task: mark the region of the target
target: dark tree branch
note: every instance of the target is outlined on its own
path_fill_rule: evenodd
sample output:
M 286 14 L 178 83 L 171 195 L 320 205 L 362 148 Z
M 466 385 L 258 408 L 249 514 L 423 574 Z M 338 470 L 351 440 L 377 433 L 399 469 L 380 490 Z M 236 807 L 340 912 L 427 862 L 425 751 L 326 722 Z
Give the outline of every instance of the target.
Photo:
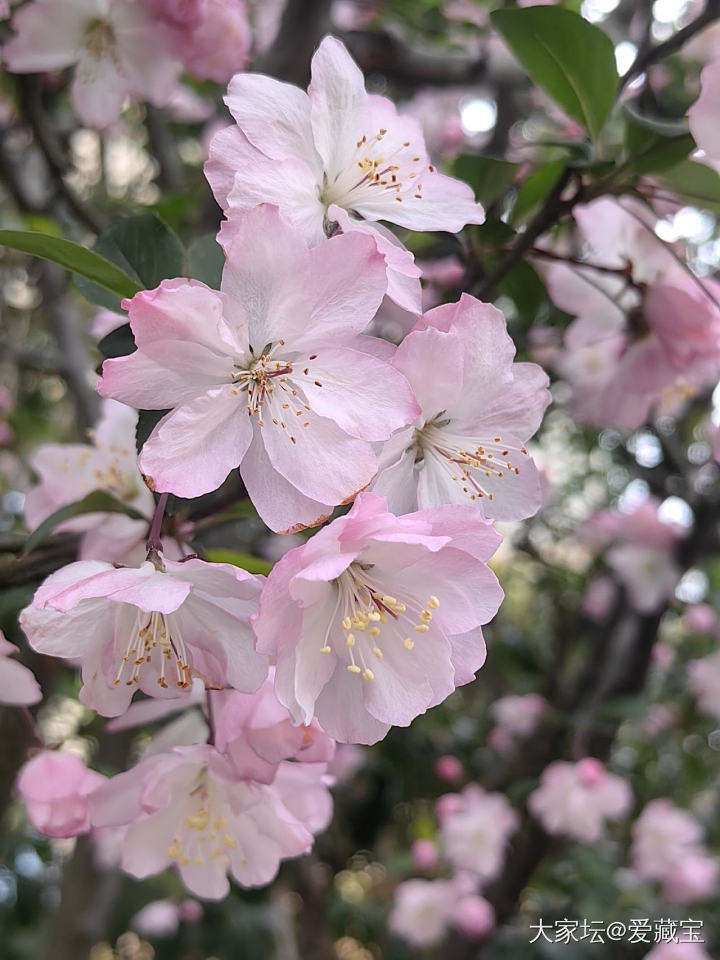
M 462 85 L 480 81 L 486 75 L 486 59 L 457 54 L 436 54 L 424 53 L 411 49 L 400 39 L 387 31 L 363 31 L 357 30 L 341 34 L 342 39 L 365 74 L 379 73 L 391 80 L 414 87 L 429 84 L 436 86 Z
M 254 61 L 253 70 L 304 87 L 308 84 L 310 73 L 310 61 L 315 50 L 323 36 L 329 31 L 331 23 L 330 16 L 331 0 L 288 0 L 283 15 L 278 33 L 270 48 Z

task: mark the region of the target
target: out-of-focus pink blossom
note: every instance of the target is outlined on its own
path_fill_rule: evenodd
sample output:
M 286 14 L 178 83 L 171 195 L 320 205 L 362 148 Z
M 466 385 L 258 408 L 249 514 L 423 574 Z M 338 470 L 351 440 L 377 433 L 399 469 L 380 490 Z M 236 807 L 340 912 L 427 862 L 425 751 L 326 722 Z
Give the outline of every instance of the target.
M 515 742 L 511 733 L 506 729 L 499 726 L 494 726 L 488 734 L 487 740 L 488 746 L 503 756 L 511 751 Z
M 704 714 L 720 720 L 720 650 L 702 658 L 691 662 L 688 667 L 688 689 L 697 700 L 698 709 Z
M 461 762 L 456 756 L 450 755 L 443 755 L 436 760 L 434 767 L 435 774 L 440 779 L 448 783 L 458 783 L 464 778 L 464 768 Z
M 367 759 L 367 753 L 364 748 L 354 744 L 337 744 L 333 759 L 328 764 L 327 773 L 339 784 L 350 781 L 358 770 L 364 765 Z
M 82 533 L 79 554 L 82 559 L 126 562 L 132 559 L 138 545 L 144 544 L 154 507 L 154 498 L 144 482 L 137 465 L 135 438 L 138 416 L 137 412 L 111 400 L 103 401 L 101 417 L 90 436 L 92 442 L 87 444 L 48 444 L 40 446 L 29 460 L 40 481 L 26 496 L 24 506 L 25 522 L 32 530 L 58 509 L 82 499 L 95 490 L 102 490 L 147 517 L 147 521 L 134 519 L 120 513 L 90 513 L 65 522 L 58 529 Z
M 422 410 L 419 418 L 408 428 L 397 431 L 385 445 L 380 456 L 379 471 L 371 489 L 387 498 L 390 510 L 403 513 L 450 503 L 472 503 L 488 518 L 514 521 L 533 515 L 542 503 L 537 470 L 524 445 L 538 428 L 550 399 L 546 374 L 535 364 L 513 362 L 515 350 L 501 311 L 464 293 L 458 303 L 439 306 L 427 313 L 396 350 L 392 365 L 408 379 Z
M 34 0 L 22 6 L 15 14 L 12 23 L 15 34 L 3 49 L 3 59 L 8 70 L 15 73 L 31 73 L 75 67 L 71 88 L 73 104 L 80 120 L 89 126 L 103 128 L 117 120 L 127 96 L 161 105 L 166 102 L 179 76 L 180 64 L 171 51 L 166 29 L 151 18 L 141 3 L 130 0 L 91 0 L 69 3 L 58 0 Z
M 157 557 L 136 568 L 122 568 L 98 561 L 79 561 L 52 573 L 36 591 L 32 604 L 21 613 L 20 622 L 32 647 L 39 652 L 82 662 L 83 687 L 78 698 L 104 716 L 117 716 L 125 711 L 138 688 L 152 697 L 173 698 L 190 695 L 192 676 L 199 676 L 209 688 L 233 687 L 246 692 L 257 690 L 267 674 L 267 659 L 254 651 L 249 619 L 256 609 L 261 580 L 235 566 L 193 559 L 180 563 Z
M 627 590 L 628 598 L 634 609 L 641 613 L 647 614 L 655 612 L 673 595 L 681 574 L 680 570 L 668 554 L 653 547 L 643 547 L 630 544 L 623 544 L 612 547 L 606 554 L 607 564 Z
M 474 939 L 483 937 L 492 930 L 495 924 L 495 912 L 491 904 L 480 895 L 471 895 L 460 898 L 451 913 L 450 922 L 455 927 L 467 938 Z
M 197 78 L 212 80 L 219 83 L 226 83 L 234 74 L 245 70 L 250 57 L 251 47 L 251 33 L 244 0 L 205 0 L 200 4 L 195 3 L 188 19 L 183 23 L 178 21 L 174 2 L 160 3 L 156 0 L 149 0 L 154 7 L 163 6 L 165 10 L 165 19 L 175 27 L 170 33 L 173 52 L 183 63 L 188 73 Z
M 689 941 L 688 942 L 678 941 L 679 942 L 669 941 L 671 942 L 661 943 L 654 947 L 649 953 L 645 955 L 644 960 L 712 960 L 712 959 L 701 943 Z
M 632 803 L 632 795 L 629 785 L 622 779 L 609 773 L 598 759 L 589 757 L 577 763 L 556 761 L 544 770 L 540 780 L 540 786 L 528 797 L 528 808 L 548 833 L 566 835 L 585 843 L 595 843 L 603 834 L 606 821 L 617 819 L 628 812 Z
M 590 619 L 596 621 L 603 621 L 609 616 L 617 597 L 618 590 L 615 581 L 609 576 L 598 576 L 592 578 L 587 585 L 583 598 L 582 607 L 583 614 Z
M 168 899 L 164 899 L 151 902 L 141 909 L 130 921 L 130 926 L 143 936 L 161 939 L 171 939 L 177 934 L 181 922 L 180 905 L 175 901 Z
M 665 643 L 656 643 L 653 647 L 651 657 L 653 663 L 659 671 L 666 672 L 672 666 L 676 658 L 675 652 L 672 647 Z
M 319 531 L 307 544 L 286 554 L 269 575 L 254 624 L 258 650 L 276 658 L 276 693 L 296 722 L 309 723 L 315 715 L 325 731 L 341 742 L 373 743 L 385 736 L 391 725 L 406 726 L 418 715 L 445 699 L 456 687 L 470 681 L 486 658 L 481 628 L 497 611 L 503 593 L 486 563 L 499 544 L 499 536 L 473 507 L 441 507 L 398 517 L 388 512 L 385 500 L 371 493 L 359 494 L 350 512 Z
M 113 778 L 91 796 L 91 822 L 97 827 L 128 825 L 122 860 L 123 870 L 141 879 L 175 864 L 186 887 L 198 897 L 221 900 L 229 892 L 228 871 L 242 887 L 263 886 L 275 878 L 281 859 L 298 856 L 310 850 L 314 834 L 326 826 L 331 812 L 331 800 L 323 780 L 325 764 L 281 763 L 272 785 L 239 779 L 231 763 L 210 746 L 182 747 L 148 758 L 130 770 Z
M 18 652 L 17 647 L 5 638 L 4 634 L 0 629 L 0 704 L 15 706 L 28 706 L 39 702 L 42 698 L 42 691 L 35 677 L 30 669 L 9 658 Z
M 389 930 L 413 946 L 420 948 L 432 946 L 440 942 L 447 932 L 450 915 L 457 902 L 457 893 L 452 881 L 412 879 L 402 883 L 396 888 L 393 906 L 389 921 Z
M 688 112 L 690 129 L 697 144 L 711 160 L 720 160 L 720 131 L 718 122 L 719 116 L 718 104 L 720 100 L 720 60 L 706 65 L 701 74 L 701 90 L 700 95 Z
M 657 737 L 669 729 L 676 723 L 678 718 L 677 711 L 671 706 L 664 704 L 657 704 L 651 708 L 642 723 L 642 728 L 645 734 L 649 737 Z
M 435 843 L 430 839 L 418 838 L 412 844 L 410 850 L 410 856 L 415 867 L 420 871 L 427 872 L 434 870 L 439 861 L 439 852 Z
M 370 441 L 381 441 L 416 417 L 419 408 L 403 375 L 382 358 L 390 349 L 385 343 L 361 336 L 385 294 L 385 265 L 371 240 L 357 234 L 338 236 L 311 251 L 301 232 L 283 219 L 276 208 L 264 204 L 225 225 L 220 237 L 227 255 L 220 292 L 197 281 L 167 280 L 155 290 L 138 293 L 127 305 L 137 350 L 128 356 L 105 361 L 100 391 L 133 406 L 151 409 L 174 408 L 157 425 L 143 447 L 139 463 L 157 489 L 190 498 L 215 490 L 238 464 L 249 495 L 262 518 L 275 532 L 293 532 L 326 518 L 334 506 L 349 500 L 372 479 L 378 464 Z
M 693 635 L 703 635 L 712 633 L 718 623 L 718 618 L 716 610 L 707 603 L 690 604 L 685 610 L 683 620 L 687 632 Z
M 472 783 L 458 795 L 456 809 L 450 809 L 447 803 L 444 808 L 438 807 L 441 838 L 447 857 L 456 869 L 469 871 L 485 882 L 492 880 L 501 871 L 505 858 L 509 837 L 516 831 L 519 821 L 517 814 L 506 798 L 500 793 L 489 793 Z
M 208 0 L 140 0 L 152 16 L 170 26 L 187 28 L 189 29 L 198 27 L 202 22 Z
M 525 738 L 534 733 L 548 708 L 548 704 L 544 697 L 538 694 L 527 694 L 525 695 L 510 695 L 500 698 L 491 706 L 490 711 L 497 724 L 517 738 Z
M 667 799 L 657 799 L 647 804 L 633 827 L 633 841 L 631 853 L 633 867 L 639 878 L 661 882 L 663 897 L 671 902 L 691 902 L 709 897 L 717 890 L 720 879 L 720 869 L 716 861 L 709 858 L 703 843 L 703 832 L 699 823 L 688 813 L 680 809 Z
M 394 104 L 382 96 L 366 94 L 363 75 L 340 41 L 326 36 L 312 60 L 312 79 L 307 93 L 263 75 L 239 74 L 231 81 L 226 101 L 238 125 L 215 135 L 205 171 L 218 203 L 231 218 L 239 211 L 250 209 L 262 202 L 273 203 L 302 230 L 313 247 L 337 230 L 369 232 L 385 259 L 388 272 L 388 295 L 408 311 L 420 312 L 419 272 L 411 255 L 379 221 L 385 220 L 413 230 L 444 230 L 456 232 L 469 222 L 482 222 L 484 215 L 468 185 L 441 174 L 429 163 L 420 125 L 409 117 L 398 115 Z
M 43 751 L 26 763 L 21 770 L 17 782 L 17 788 L 23 800 L 30 820 L 39 831 L 50 837 L 65 838 L 87 833 L 90 828 L 88 805 L 88 796 L 107 780 L 104 776 L 88 769 L 80 758 L 74 754 L 51 751 Z
M 91 324 L 90 331 L 92 336 L 97 340 L 101 340 L 110 333 L 127 322 L 127 318 L 122 314 L 106 308 L 101 308 L 96 312 Z

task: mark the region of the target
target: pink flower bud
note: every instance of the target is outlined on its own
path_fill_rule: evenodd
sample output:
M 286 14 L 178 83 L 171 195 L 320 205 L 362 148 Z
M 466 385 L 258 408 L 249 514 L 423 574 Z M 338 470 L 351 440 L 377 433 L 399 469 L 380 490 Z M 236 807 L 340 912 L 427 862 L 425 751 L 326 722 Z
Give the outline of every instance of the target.
M 25 764 L 20 773 L 17 786 L 25 804 L 29 819 L 40 832 L 52 837 L 67 838 L 88 832 L 90 827 L 87 797 L 106 779 L 102 775 L 87 769 L 82 760 L 74 754 L 49 751 L 44 751 Z
M 445 755 L 440 757 L 436 760 L 434 768 L 436 776 L 440 779 L 450 783 L 456 783 L 462 780 L 464 773 L 464 769 L 459 759 L 452 755 Z
M 439 857 L 437 848 L 434 842 L 428 839 L 421 838 L 414 841 L 411 847 L 410 853 L 414 864 L 417 869 L 423 871 L 431 871 L 436 867 Z

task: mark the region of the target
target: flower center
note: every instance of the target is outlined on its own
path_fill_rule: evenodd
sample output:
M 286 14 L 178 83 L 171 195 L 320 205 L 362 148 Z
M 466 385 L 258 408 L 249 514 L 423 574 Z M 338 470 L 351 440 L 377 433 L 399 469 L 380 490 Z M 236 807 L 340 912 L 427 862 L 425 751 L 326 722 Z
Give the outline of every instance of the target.
M 177 862 L 179 866 L 201 866 L 210 860 L 220 860 L 225 866 L 230 863 L 229 851 L 237 850 L 237 840 L 227 832 L 230 821 L 226 805 L 218 795 L 214 784 L 210 781 L 206 770 L 203 770 L 196 788 L 190 793 L 184 814 L 167 852 L 169 857 Z
M 276 351 L 285 346 L 285 341 L 281 339 L 274 344 L 267 344 L 258 358 L 253 355 L 249 363 L 243 368 L 239 363 L 231 376 L 234 387 L 232 392 L 237 395 L 247 392 L 247 412 L 250 417 L 255 417 L 258 426 L 262 428 L 268 424 L 287 432 L 291 442 L 296 445 L 297 439 L 294 432 L 298 425 L 302 428 L 310 427 L 312 411 L 301 389 L 303 382 L 321 388 L 323 383 L 311 373 L 311 363 L 317 359 L 317 354 L 311 354 L 307 358 L 299 357 L 289 360 L 276 355 Z
M 191 684 L 191 672 L 186 647 L 176 620 L 172 615 L 156 612 L 148 613 L 138 610 L 125 652 L 120 662 L 114 685 L 120 685 L 124 678 L 125 685 L 130 686 L 139 683 L 141 672 L 150 666 L 155 656 L 159 665 L 159 675 L 156 681 L 163 689 L 167 689 L 166 669 L 171 682 L 183 690 Z M 174 668 L 174 682 L 171 677 Z
M 528 453 L 524 446 L 518 447 L 504 442 L 499 434 L 487 440 L 474 439 L 454 433 L 448 429 L 451 421 L 441 414 L 416 432 L 414 440 L 416 451 L 416 464 L 435 465 L 448 474 L 453 482 L 457 483 L 472 501 L 486 497 L 490 501 L 494 501 L 494 493 L 489 487 L 504 478 L 519 475 L 521 469 L 508 458 L 527 457 Z
M 320 193 L 320 200 L 327 207 L 334 203 L 349 210 L 366 202 L 378 199 L 378 194 L 384 193 L 397 202 L 414 199 L 422 199 L 422 175 L 426 172 L 434 173 L 434 167 L 427 164 L 423 149 L 419 150 L 409 141 L 399 141 L 381 127 L 376 135 L 369 138 L 364 135 L 356 142 L 354 151 L 346 167 L 331 181 L 326 177 Z
M 437 596 L 430 596 L 424 606 L 413 598 L 398 599 L 384 592 L 372 572 L 373 566 L 355 562 L 336 581 L 338 592 L 337 610 L 344 639 L 345 656 L 349 659 L 346 670 L 368 681 L 374 680 L 374 672 L 368 665 L 372 657 L 381 662 L 384 656 L 382 645 L 399 643 L 406 651 L 412 651 L 418 638 L 429 632 L 434 611 L 440 606 Z M 328 641 L 330 632 L 338 625 L 334 619 L 329 626 L 321 653 L 328 654 L 333 650 Z
M 83 40 L 83 45 L 88 52 L 94 59 L 99 60 L 107 56 L 114 50 L 115 44 L 115 35 L 113 27 L 111 23 L 105 20 L 98 18 L 89 22 L 86 28 Z

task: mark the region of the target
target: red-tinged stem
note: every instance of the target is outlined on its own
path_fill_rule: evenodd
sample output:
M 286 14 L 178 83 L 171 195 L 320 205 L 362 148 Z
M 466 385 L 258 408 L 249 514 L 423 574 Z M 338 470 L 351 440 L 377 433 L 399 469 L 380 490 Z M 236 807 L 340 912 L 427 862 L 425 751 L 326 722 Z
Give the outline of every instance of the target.
M 162 552 L 162 547 L 161 528 L 164 515 L 169 494 L 163 492 L 160 496 L 155 509 L 147 541 L 147 547 L 148 555 L 153 552 Z

